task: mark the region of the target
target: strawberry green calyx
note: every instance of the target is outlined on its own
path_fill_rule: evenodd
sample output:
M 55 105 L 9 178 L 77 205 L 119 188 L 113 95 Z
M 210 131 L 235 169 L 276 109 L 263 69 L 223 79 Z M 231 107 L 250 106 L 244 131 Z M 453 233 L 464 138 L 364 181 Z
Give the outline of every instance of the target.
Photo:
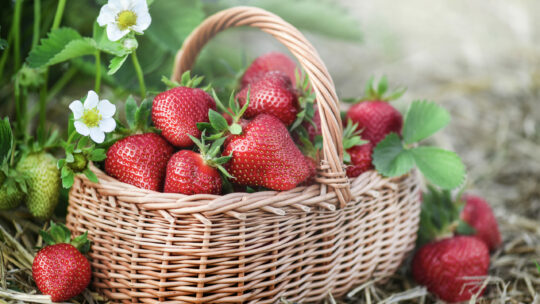
M 237 135 L 242 134 L 242 125 L 239 123 L 242 117 L 249 105 L 249 99 L 250 93 L 248 89 L 246 103 L 241 108 L 237 100 L 236 101 L 234 92 L 231 93 L 228 104 L 229 104 L 229 109 L 224 105 L 213 90 L 212 93 L 217 106 L 222 112 L 228 115 L 232 118 L 232 122 L 230 125 L 227 121 L 221 114 L 211 109 L 209 111 L 209 122 L 197 123 L 198 130 L 204 131 L 209 135 L 205 138 L 208 140 L 216 140 L 230 134 Z
M 311 87 L 309 82 L 309 78 L 306 74 L 303 79 L 298 69 L 296 69 L 295 72 L 297 87 L 297 92 L 299 93 L 298 102 L 301 110 L 297 114 L 297 119 L 293 122 L 289 128 L 289 132 L 296 132 L 301 135 L 305 135 L 306 131 L 302 125 L 305 121 L 317 128 L 317 126 L 314 121 L 315 109 L 315 101 L 316 97 L 315 93 Z
M 170 89 L 181 86 L 191 88 L 199 88 L 200 85 L 204 79 L 204 76 L 196 76 L 192 77 L 191 75 L 191 71 L 189 70 L 182 74 L 180 82 L 175 81 L 170 79 L 165 76 L 162 77 L 162 82 L 166 85 L 168 89 Z M 207 86 L 202 88 L 205 91 L 209 92 L 210 85 Z
M 461 198 L 453 199 L 449 190 L 440 190 L 428 184 L 428 191 L 422 194 L 422 203 L 420 221 L 417 244 L 422 245 L 431 241 L 451 237 L 455 234 L 466 235 L 471 235 L 475 233 L 475 229 L 462 220 L 460 216 L 465 205 Z
M 202 158 L 207 165 L 213 167 L 217 169 L 227 178 L 235 178 L 229 174 L 223 166 L 226 163 L 232 158 L 232 155 L 226 156 L 221 156 L 221 148 L 227 137 L 222 137 L 217 139 L 211 144 L 207 144 L 205 138 L 205 130 L 202 135 L 201 140 L 200 140 L 190 135 L 189 136 L 193 141 L 198 148 Z
M 344 102 L 351 103 L 356 103 L 364 101 L 390 101 L 398 99 L 406 92 L 407 88 L 405 87 L 399 87 L 389 91 L 388 82 L 386 76 L 383 76 L 376 85 L 374 81 L 374 77 L 372 77 L 366 82 L 364 97 L 359 99 L 355 98 L 343 99 Z
M 362 145 L 369 142 L 367 140 L 363 140 L 360 135 L 361 135 L 362 130 L 357 130 L 358 124 L 353 123 L 351 119 L 347 120 L 347 125 L 344 129 L 343 134 L 343 139 L 344 161 L 347 165 L 351 163 L 351 159 L 350 155 L 347 150 L 355 146 Z
M 83 234 L 72 239 L 71 236 L 71 231 L 63 224 L 57 224 L 52 221 L 51 220 L 49 229 L 45 231 L 41 230 L 39 233 L 46 245 L 52 245 L 64 243 L 70 244 L 79 250 L 83 254 L 88 252 L 90 248 L 90 242 L 87 238 L 87 231 Z

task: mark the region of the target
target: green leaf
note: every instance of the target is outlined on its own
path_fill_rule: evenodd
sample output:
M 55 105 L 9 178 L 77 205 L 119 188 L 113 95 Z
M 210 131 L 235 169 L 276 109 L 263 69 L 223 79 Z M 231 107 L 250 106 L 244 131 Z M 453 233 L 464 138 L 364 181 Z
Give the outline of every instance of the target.
M 126 50 L 123 45 L 122 40 L 114 41 L 109 40 L 107 36 L 105 27 L 100 27 L 98 23 L 94 21 L 93 30 L 93 38 L 96 44 L 97 49 L 106 53 L 113 55 L 117 57 L 121 57 L 125 56 L 131 52 Z
M 68 189 L 69 189 L 73 186 L 74 182 L 74 174 L 72 171 L 67 174 L 67 175 L 62 177 L 62 184 L 63 188 Z M 65 168 L 67 167 L 62 167 Z
M 423 101 L 414 101 L 409 108 L 405 116 L 405 120 L 403 128 L 403 137 L 405 144 L 411 144 L 424 139 L 430 136 L 447 125 L 450 120 L 450 114 L 443 108 L 433 102 Z
M 218 132 L 223 131 L 228 129 L 228 124 L 225 118 L 219 113 L 211 109 L 210 109 L 208 114 L 209 116 L 209 120 L 213 128 L 217 130 Z
M 7 117 L 2 120 L 0 120 L 0 164 L 6 159 L 8 158 L 12 149 L 13 145 L 13 136 L 9 121 Z
M 129 55 L 123 55 L 125 56 L 118 57 L 118 56 L 111 59 L 111 60 L 108 67 L 108 75 L 114 75 L 122 66 L 126 60 L 128 56 Z
M 60 28 L 50 32 L 47 38 L 41 39 L 40 43 L 37 47 L 33 48 L 28 57 L 27 60 L 31 68 L 35 68 L 47 65 L 50 60 L 63 50 L 64 50 L 65 46 L 72 41 L 78 40 L 82 38 L 80 34 L 73 29 L 69 28 Z
M 150 123 L 152 104 L 152 99 L 150 98 L 145 98 L 141 103 L 137 110 L 135 114 L 135 124 L 139 130 L 144 130 Z
M 137 110 L 138 107 L 136 102 L 134 98 L 130 95 L 126 100 L 125 109 L 126 120 L 130 128 L 134 128 L 135 126 L 135 114 Z
M 99 183 L 99 181 L 97 177 L 91 170 L 87 168 L 84 172 L 84 174 L 90 181 L 95 183 Z
M 414 159 L 418 168 L 426 178 L 430 182 L 444 189 L 455 189 L 463 183 L 465 176 L 465 167 L 460 158 L 456 153 L 444 150 L 434 147 L 417 147 L 410 150 L 410 153 Z
M 373 162 L 378 172 L 385 176 L 391 177 L 403 175 L 412 169 L 414 165 L 414 160 L 409 150 L 405 149 L 399 137 L 396 133 L 390 133 L 380 142 L 378 144 L 374 150 L 373 155 Z
M 76 237 L 71 241 L 71 245 L 72 245 L 78 249 L 83 254 L 88 252 L 90 248 L 90 242 L 87 238 L 88 232 L 86 231 L 85 233 Z
M 102 161 L 106 158 L 106 154 L 105 149 L 95 149 L 90 152 L 89 159 L 97 162 Z
M 380 96 L 383 96 L 386 92 L 388 88 L 388 82 L 386 76 L 383 76 L 380 80 L 378 84 L 377 91 Z
M 536 266 L 539 273 L 540 273 L 540 265 L 536 260 L 535 262 Z
M 63 28 L 51 32 L 48 38 L 42 40 L 42 44 L 33 49 L 30 53 L 28 59 L 29 66 L 32 68 L 36 68 L 48 66 L 86 55 L 93 55 L 97 49 L 95 41 L 89 38 L 83 38 L 74 30 L 67 28 Z

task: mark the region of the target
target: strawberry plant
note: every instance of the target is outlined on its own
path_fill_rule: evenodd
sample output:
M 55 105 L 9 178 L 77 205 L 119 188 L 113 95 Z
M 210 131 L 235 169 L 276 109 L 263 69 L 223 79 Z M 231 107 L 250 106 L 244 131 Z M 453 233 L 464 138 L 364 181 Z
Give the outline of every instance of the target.
M 415 167 L 424 175 L 427 180 L 433 184 L 445 189 L 453 189 L 459 187 L 465 179 L 465 167 L 460 158 L 456 153 L 435 147 L 418 146 L 419 142 L 431 136 L 449 123 L 450 117 L 448 112 L 433 102 L 423 101 L 414 101 L 410 106 L 405 115 L 402 132 L 402 136 L 395 132 L 390 133 L 381 141 L 376 146 L 373 153 L 373 163 L 377 171 L 384 175 L 390 177 L 403 175 Z

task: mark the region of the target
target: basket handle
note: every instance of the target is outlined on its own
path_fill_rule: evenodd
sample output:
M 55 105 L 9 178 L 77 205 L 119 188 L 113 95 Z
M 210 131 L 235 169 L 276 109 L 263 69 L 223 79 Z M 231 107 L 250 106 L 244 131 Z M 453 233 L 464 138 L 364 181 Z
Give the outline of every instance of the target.
M 190 70 L 198 54 L 206 43 L 218 33 L 232 27 L 247 26 L 258 28 L 263 31 L 270 34 L 288 48 L 290 52 L 294 55 L 308 76 L 315 93 L 321 119 L 321 130 L 323 138 L 322 163 L 319 167 L 317 181 L 322 184 L 321 191 L 327 191 L 323 185 L 329 186 L 335 193 L 342 209 L 351 199 L 350 185 L 343 166 L 343 148 L 342 137 L 343 129 L 340 115 L 339 102 L 333 81 L 320 57 L 315 49 L 297 29 L 278 16 L 265 10 L 254 7 L 240 6 L 221 11 L 207 18 L 187 37 L 176 56 L 173 71 L 172 79 L 179 82 L 183 72 Z

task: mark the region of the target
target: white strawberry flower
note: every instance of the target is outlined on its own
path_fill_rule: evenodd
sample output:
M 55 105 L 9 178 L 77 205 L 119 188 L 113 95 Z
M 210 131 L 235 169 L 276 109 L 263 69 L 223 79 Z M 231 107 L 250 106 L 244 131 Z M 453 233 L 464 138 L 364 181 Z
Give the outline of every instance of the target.
M 148 6 L 145 0 L 109 0 L 108 3 L 101 8 L 97 21 L 100 26 L 107 26 L 107 35 L 110 41 L 117 41 L 126 35 L 131 31 L 141 34 L 148 28 L 151 22 L 151 18 L 148 10 Z
M 90 138 L 97 143 L 102 143 L 105 138 L 105 134 L 113 131 L 116 127 L 116 123 L 113 117 L 116 111 L 116 107 L 107 100 L 100 100 L 95 91 L 90 90 L 84 103 L 84 104 L 79 100 L 73 101 L 69 106 L 74 115 L 74 127 L 78 133 L 84 136 L 90 135 Z

